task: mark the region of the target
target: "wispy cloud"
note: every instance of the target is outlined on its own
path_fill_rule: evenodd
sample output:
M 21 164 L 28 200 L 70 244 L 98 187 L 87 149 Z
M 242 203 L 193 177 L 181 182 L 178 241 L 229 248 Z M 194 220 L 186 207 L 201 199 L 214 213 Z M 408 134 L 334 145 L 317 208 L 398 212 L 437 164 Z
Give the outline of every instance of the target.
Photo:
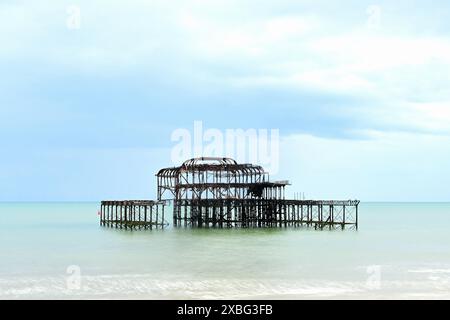
M 61 148 L 99 149 L 120 148 L 170 148 L 170 132 L 177 127 L 189 127 L 194 120 L 203 120 L 206 126 L 220 128 L 281 128 L 280 134 L 287 139 L 300 135 L 345 140 L 360 140 L 369 143 L 382 134 L 396 139 L 402 134 L 432 137 L 442 143 L 441 137 L 450 136 L 450 52 L 449 27 L 450 5 L 442 0 L 425 5 L 420 1 L 317 1 L 220 0 L 156 1 L 135 0 L 125 3 L 102 0 L 101 1 L 3 1 L 0 5 L 0 105 L 0 146 L 4 148 L 30 147 L 51 150 Z M 81 15 L 80 29 L 67 28 L 68 5 L 79 6 Z M 298 141 L 291 140 L 291 149 L 301 148 Z

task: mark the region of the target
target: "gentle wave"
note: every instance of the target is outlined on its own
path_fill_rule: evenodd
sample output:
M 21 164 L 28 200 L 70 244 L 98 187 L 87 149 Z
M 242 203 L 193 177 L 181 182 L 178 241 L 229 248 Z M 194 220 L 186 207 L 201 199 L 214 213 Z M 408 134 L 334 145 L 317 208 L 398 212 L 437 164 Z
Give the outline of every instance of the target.
M 411 273 L 419 273 L 436 274 L 450 274 L 450 269 L 411 269 L 407 271 Z
M 287 281 L 269 280 L 262 281 L 258 280 L 221 279 L 201 280 L 161 280 L 153 279 L 151 275 L 132 275 L 115 275 L 83 276 L 79 287 L 70 289 L 65 277 L 54 277 L 7 279 L 0 279 L 0 298 L 23 298 L 27 299 L 59 297 L 64 298 L 108 298 L 132 296 L 136 298 L 199 299 L 240 299 L 266 297 L 305 296 L 329 297 L 352 294 L 364 291 L 364 286 L 360 284 L 328 282 L 316 282 L 304 283 Z

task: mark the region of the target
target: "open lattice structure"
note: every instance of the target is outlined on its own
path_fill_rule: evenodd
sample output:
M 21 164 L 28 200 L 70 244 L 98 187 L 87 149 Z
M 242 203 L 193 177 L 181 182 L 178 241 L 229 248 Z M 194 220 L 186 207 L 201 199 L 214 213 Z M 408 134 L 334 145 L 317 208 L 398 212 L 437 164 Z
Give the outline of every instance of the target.
M 269 175 L 261 166 L 250 164 L 240 164 L 229 158 L 202 157 L 187 160 L 180 166 L 161 169 L 157 174 L 157 185 L 158 201 L 168 200 L 173 201 L 173 221 L 175 226 L 220 227 L 263 227 L 286 226 L 313 226 L 317 228 L 330 227 L 344 227 L 349 225 L 357 227 L 357 213 L 359 201 L 293 200 L 285 200 L 285 189 L 289 185 L 289 181 L 270 181 Z

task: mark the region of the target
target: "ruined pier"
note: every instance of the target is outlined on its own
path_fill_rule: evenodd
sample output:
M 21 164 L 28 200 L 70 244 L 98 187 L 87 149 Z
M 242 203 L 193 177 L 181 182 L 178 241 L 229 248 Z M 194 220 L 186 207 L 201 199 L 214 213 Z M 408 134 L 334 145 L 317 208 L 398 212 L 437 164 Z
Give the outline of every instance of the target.
M 165 211 L 166 201 L 138 200 L 125 200 L 123 201 L 102 201 L 99 213 L 100 217 L 100 224 L 103 226 L 114 227 L 122 229 L 143 229 L 164 228 L 170 224 L 165 219 Z
M 221 228 L 240 227 L 246 228 L 259 227 L 313 227 L 317 229 L 327 228 L 331 229 L 338 228 L 345 229 L 346 227 L 357 228 L 358 205 L 359 201 L 350 201 L 284 200 L 262 199 L 203 199 L 199 200 L 181 200 L 176 203 L 174 213 L 174 226 L 215 227 Z
M 287 180 L 271 181 L 268 174 L 261 166 L 250 164 L 240 164 L 229 158 L 202 157 L 185 161 L 181 166 L 161 169 L 157 174 L 157 200 L 111 201 L 102 201 L 101 224 L 121 228 L 162 228 L 168 225 L 164 218 L 164 209 L 167 204 L 171 203 L 173 226 L 178 227 L 244 228 L 281 227 L 312 227 L 316 229 L 333 229 L 358 228 L 358 200 L 293 200 L 285 198 L 285 188 L 291 184 Z

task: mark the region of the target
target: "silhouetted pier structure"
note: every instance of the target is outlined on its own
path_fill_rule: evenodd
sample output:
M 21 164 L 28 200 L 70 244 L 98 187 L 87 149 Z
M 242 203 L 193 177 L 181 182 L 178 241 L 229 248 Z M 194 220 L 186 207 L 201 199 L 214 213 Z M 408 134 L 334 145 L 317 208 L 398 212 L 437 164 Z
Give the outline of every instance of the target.
M 123 201 L 101 201 L 100 220 L 100 224 L 103 226 L 114 227 L 122 229 L 144 229 L 163 228 L 169 224 L 165 219 L 165 211 L 166 201 L 136 200 L 125 200 Z
M 285 199 L 285 190 L 290 181 L 270 181 L 268 173 L 260 166 L 249 164 L 240 164 L 229 158 L 202 157 L 185 161 L 181 166 L 161 169 L 156 175 L 158 191 L 157 201 L 102 201 L 101 224 L 123 228 L 154 228 L 168 225 L 164 219 L 164 210 L 167 201 L 173 204 L 173 226 L 223 228 L 240 227 L 244 228 L 259 227 L 314 227 L 315 229 L 358 228 L 358 200 L 293 200 Z
M 197 200 L 179 200 L 175 206 L 174 213 L 174 226 L 214 227 L 222 228 L 239 227 L 299 227 L 304 226 L 318 229 L 339 227 L 343 229 L 348 226 L 357 228 L 358 201 L 330 201 L 298 200 L 254 199 L 201 199 Z

